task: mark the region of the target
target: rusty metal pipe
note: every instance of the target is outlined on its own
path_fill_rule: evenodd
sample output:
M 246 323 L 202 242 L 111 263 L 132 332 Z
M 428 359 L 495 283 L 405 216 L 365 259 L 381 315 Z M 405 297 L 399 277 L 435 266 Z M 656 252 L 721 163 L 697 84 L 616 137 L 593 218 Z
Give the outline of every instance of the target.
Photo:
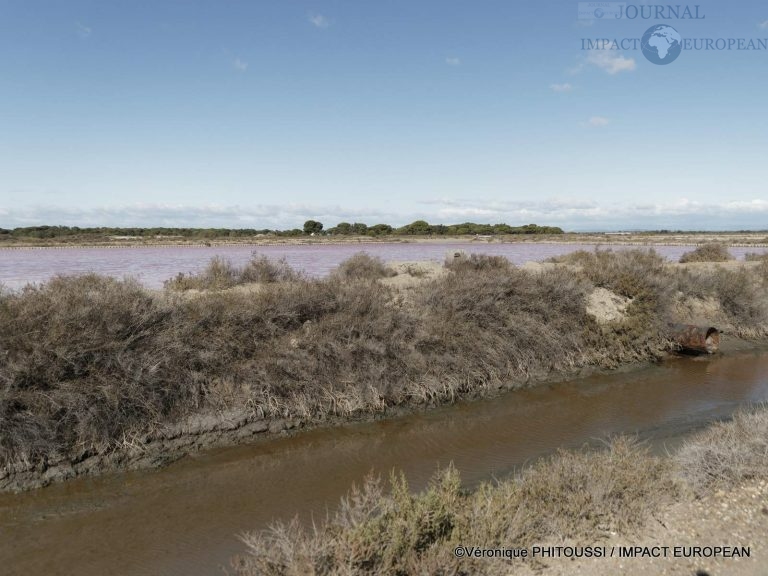
M 674 324 L 671 328 L 671 338 L 679 345 L 682 350 L 686 351 L 711 354 L 717 351 L 719 347 L 720 334 L 718 330 L 713 327 L 684 324 Z

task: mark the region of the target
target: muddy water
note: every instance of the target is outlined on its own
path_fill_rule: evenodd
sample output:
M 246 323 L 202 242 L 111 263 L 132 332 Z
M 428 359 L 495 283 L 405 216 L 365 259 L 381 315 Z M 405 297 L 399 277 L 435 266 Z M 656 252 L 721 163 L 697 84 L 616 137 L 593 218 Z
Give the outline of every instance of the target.
M 291 438 L 208 452 L 182 460 L 162 470 L 75 481 L 20 495 L 0 495 L 0 573 L 29 576 L 62 574 L 95 575 L 184 575 L 221 574 L 230 557 L 242 549 L 236 534 L 248 529 L 264 527 L 274 518 L 289 518 L 299 512 L 305 520 L 322 517 L 348 488 L 372 470 L 386 474 L 392 467 L 405 470 L 414 488 L 421 488 L 438 466 L 454 461 L 467 485 L 505 473 L 561 446 L 575 446 L 621 432 L 638 433 L 660 451 L 684 433 L 729 414 L 742 405 L 768 400 L 768 351 L 730 353 L 711 359 L 677 359 L 629 373 L 596 376 L 507 394 L 495 399 L 466 403 L 383 422 L 357 424 L 338 429 L 309 431 Z

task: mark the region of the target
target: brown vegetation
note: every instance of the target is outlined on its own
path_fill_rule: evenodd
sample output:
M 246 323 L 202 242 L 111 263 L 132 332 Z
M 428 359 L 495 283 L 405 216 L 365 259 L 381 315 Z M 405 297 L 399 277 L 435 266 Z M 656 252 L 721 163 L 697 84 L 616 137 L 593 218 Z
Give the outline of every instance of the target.
M 265 256 L 254 253 L 250 261 L 241 267 L 234 266 L 229 260 L 217 256 L 211 259 L 206 268 L 198 274 L 188 274 L 180 273 L 175 277 L 165 282 L 165 288 L 180 291 L 195 289 L 200 290 L 216 290 L 227 289 L 239 285 L 253 283 L 269 283 L 295 281 L 300 279 L 301 275 L 290 267 L 284 259 L 273 261 Z
M 669 322 L 690 321 L 717 322 L 724 332 L 745 337 L 764 337 L 768 332 L 768 300 L 764 296 L 768 283 L 768 263 L 755 269 L 742 267 L 732 269 L 721 267 L 710 269 L 687 268 L 668 265 L 663 258 L 653 251 L 630 250 L 617 252 L 609 250 L 596 250 L 592 252 L 580 251 L 554 258 L 549 261 L 574 265 L 596 286 L 605 288 L 633 300 L 628 308 L 631 317 L 626 322 L 632 324 L 635 332 L 650 337 L 655 333 L 664 333 Z M 707 319 L 681 317 L 679 311 L 682 304 L 690 304 L 691 300 L 705 301 L 715 306 L 716 317 Z
M 768 410 L 738 414 L 732 422 L 720 423 L 689 440 L 678 456 L 663 460 L 650 454 L 646 448 L 627 438 L 615 439 L 605 451 L 563 452 L 534 464 L 516 477 L 482 485 L 474 491 L 462 490 L 458 473 L 452 467 L 438 474 L 425 491 L 411 494 L 404 476 L 392 475 L 387 493 L 377 478 L 369 477 L 362 487 L 354 487 L 335 513 L 309 530 L 297 519 L 287 524 L 278 522 L 269 529 L 243 536 L 249 552 L 233 562 L 239 576 L 309 574 L 339 575 L 344 574 L 509 574 L 509 560 L 502 558 L 456 558 L 454 551 L 457 546 L 493 548 L 522 547 L 548 544 L 598 544 L 611 535 L 630 537 L 637 534 L 650 517 L 672 501 L 689 498 L 691 487 L 701 493 L 715 486 L 732 485 L 754 478 L 768 478 Z
M 728 251 L 726 246 L 720 243 L 707 243 L 691 251 L 683 253 L 679 261 L 680 263 L 701 262 L 723 262 L 735 259 Z
M 699 493 L 718 488 L 729 488 L 744 480 L 760 479 L 768 476 L 768 409 L 762 407 L 741 413 L 733 421 L 717 423 L 699 434 L 692 440 L 686 443 L 676 456 L 676 461 L 679 475 Z
M 478 256 L 456 265 L 443 275 L 421 279 L 405 293 L 376 279 L 388 274 L 381 262 L 366 256 L 354 257 L 326 279 L 307 279 L 281 264 L 257 258 L 241 269 L 217 259 L 200 275 L 173 279 L 164 293 L 149 293 L 135 282 L 94 276 L 55 277 L 46 284 L 0 294 L 0 479 L 23 470 L 44 470 L 54 462 L 77 462 L 92 455 L 139 450 L 150 439 L 193 416 L 213 415 L 237 408 L 262 419 L 295 419 L 305 423 L 377 413 L 394 406 L 434 404 L 528 384 L 551 375 L 590 366 L 613 367 L 628 361 L 656 358 L 666 347 L 664 332 L 678 290 L 715 297 L 726 319 L 763 335 L 766 321 L 765 281 L 751 271 L 718 273 L 711 279 L 670 271 L 654 252 L 578 253 L 568 258 L 581 264 L 582 273 L 563 266 L 533 274 L 513 267 L 505 260 Z M 632 299 L 621 320 L 600 326 L 586 311 L 586 298 L 599 285 Z M 216 290 L 252 280 L 260 282 L 259 291 Z M 189 299 L 176 291 L 190 287 L 208 289 Z
M 396 275 L 396 272 L 387 267 L 383 260 L 378 257 L 372 256 L 364 252 L 360 252 L 352 256 L 342 263 L 333 271 L 332 276 L 337 279 L 342 280 L 376 280 Z

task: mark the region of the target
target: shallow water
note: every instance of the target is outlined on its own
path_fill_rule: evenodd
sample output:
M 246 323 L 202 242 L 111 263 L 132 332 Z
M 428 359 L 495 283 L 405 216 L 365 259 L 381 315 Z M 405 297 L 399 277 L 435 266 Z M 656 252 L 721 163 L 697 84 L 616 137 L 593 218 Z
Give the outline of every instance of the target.
M 354 482 L 358 482 L 371 470 L 386 475 L 391 468 L 404 469 L 414 489 L 422 487 L 437 468 L 453 461 L 468 485 L 506 473 L 560 447 L 572 447 L 620 433 L 637 433 L 660 452 L 679 442 L 680 436 L 713 420 L 730 416 L 738 407 L 768 400 L 768 351 L 730 353 L 711 358 L 680 358 L 632 372 L 596 376 L 509 393 L 494 399 L 464 403 L 386 421 L 356 424 L 334 429 L 307 431 L 292 437 L 200 453 L 163 469 L 79 480 L 19 495 L 0 495 L 0 573 L 29 576 L 62 574 L 95 575 L 184 575 L 221 574 L 230 557 L 243 549 L 235 534 L 265 526 L 274 518 L 289 519 L 298 512 L 304 521 L 323 517 Z
M 275 259 L 284 257 L 292 267 L 321 277 L 356 252 L 364 251 L 388 261 L 444 261 L 446 253 L 460 250 L 505 256 L 516 264 L 540 260 L 581 249 L 594 250 L 595 244 L 512 243 L 457 242 L 453 243 L 388 243 L 257 246 L 174 246 L 107 248 L 25 248 L 0 250 L 0 283 L 15 290 L 30 282 L 42 282 L 54 275 L 93 272 L 118 277 L 133 276 L 150 288 L 160 288 L 163 282 L 181 272 L 187 273 L 200 271 L 214 255 L 223 256 L 238 264 L 246 263 L 254 251 Z M 676 260 L 692 247 L 678 246 L 654 246 L 655 250 L 671 260 Z M 765 251 L 753 248 L 731 248 L 732 255 L 742 259 L 745 252 Z M 612 249 L 638 248 L 634 246 L 616 246 Z

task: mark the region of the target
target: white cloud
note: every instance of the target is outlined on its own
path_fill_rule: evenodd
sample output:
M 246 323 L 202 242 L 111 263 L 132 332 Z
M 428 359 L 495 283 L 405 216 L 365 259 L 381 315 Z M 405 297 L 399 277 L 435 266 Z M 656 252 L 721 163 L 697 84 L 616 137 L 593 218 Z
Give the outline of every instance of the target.
M 458 66 L 461 64 L 461 60 L 457 57 L 447 57 L 445 61 L 447 65 L 454 66 Z
M 554 83 L 550 85 L 551 90 L 555 92 L 571 92 L 573 88 L 571 84 L 567 83 L 559 84 Z
M 766 20 L 758 24 L 758 27 L 762 29 L 768 29 L 768 20 Z
M 621 54 L 615 51 L 607 50 L 592 50 L 587 58 L 587 62 L 603 70 L 612 75 L 624 71 L 632 71 L 637 67 L 634 58 L 626 58 Z
M 76 32 L 79 37 L 83 39 L 86 39 L 90 37 L 92 33 L 92 29 L 89 27 L 82 24 L 78 22 L 76 25 Z
M 504 222 L 515 225 L 533 222 L 540 224 L 560 225 L 565 229 L 579 230 L 650 229 L 670 228 L 679 229 L 764 229 L 768 211 L 768 199 L 756 199 L 744 201 L 730 201 L 717 204 L 700 202 L 686 198 L 666 203 L 601 203 L 591 200 L 576 200 L 554 198 L 541 201 L 504 201 L 484 199 L 440 199 L 423 202 L 433 208 L 425 219 L 431 221 L 448 223 L 469 220 L 488 222 Z
M 241 71 L 243 72 L 247 70 L 249 66 L 247 62 L 240 59 L 241 58 L 236 58 L 233 62 L 233 66 L 236 70 Z
M 84 208 L 49 205 L 23 208 L 5 205 L 0 207 L 0 227 L 5 228 L 39 225 L 100 226 L 138 226 L 255 228 L 283 229 L 298 228 L 308 219 L 320 220 L 329 228 L 342 221 L 401 225 L 418 219 L 447 224 L 471 220 L 479 222 L 505 222 L 512 225 L 532 223 L 558 225 L 570 230 L 651 229 L 764 229 L 768 213 L 768 198 L 707 203 L 685 198 L 665 203 L 631 202 L 600 203 L 594 200 L 553 198 L 536 201 L 516 201 L 482 198 L 426 200 L 420 203 L 427 209 L 403 213 L 368 209 L 351 209 L 333 205 L 288 204 L 284 205 L 213 205 L 141 204 Z
M 309 22 L 314 26 L 318 28 L 325 28 L 329 27 L 331 23 L 328 18 L 320 14 L 310 14 L 308 17 Z
M 215 204 L 197 205 L 150 203 L 138 203 L 129 205 L 90 207 L 86 208 L 46 205 L 18 208 L 11 206 L 0 206 L 0 228 L 8 228 L 41 225 L 54 222 L 61 225 L 76 226 L 113 226 L 132 227 L 137 226 L 254 228 L 285 229 L 300 227 L 308 218 L 319 220 L 329 227 L 341 221 L 379 223 L 405 222 L 402 215 L 371 209 L 349 209 L 334 205 L 287 204 L 283 205 L 219 205 Z
M 611 122 L 608 118 L 600 116 L 592 116 L 587 122 L 586 124 L 591 127 L 603 127 L 609 124 Z

